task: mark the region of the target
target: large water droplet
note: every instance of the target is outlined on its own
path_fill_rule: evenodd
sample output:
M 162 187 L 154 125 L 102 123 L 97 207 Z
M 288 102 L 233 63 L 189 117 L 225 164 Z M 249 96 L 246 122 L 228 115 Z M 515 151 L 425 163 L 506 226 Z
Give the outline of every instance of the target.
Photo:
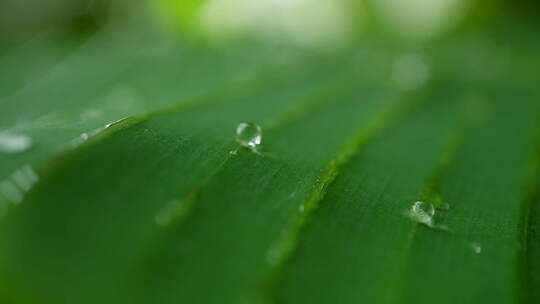
M 262 130 L 260 126 L 254 123 L 248 122 L 243 122 L 238 125 L 236 131 L 236 141 L 241 145 L 253 149 L 257 147 L 261 143 L 262 139 Z
M 32 144 L 32 140 L 29 136 L 22 134 L 17 134 L 9 132 L 0 132 L 0 152 L 7 153 L 17 153 L 22 152 L 28 149 Z
M 421 201 L 416 201 L 411 207 L 409 211 L 409 215 L 411 219 L 419 223 L 425 224 L 430 227 L 434 227 L 433 218 L 435 214 L 435 210 L 434 206 L 430 203 L 425 202 Z

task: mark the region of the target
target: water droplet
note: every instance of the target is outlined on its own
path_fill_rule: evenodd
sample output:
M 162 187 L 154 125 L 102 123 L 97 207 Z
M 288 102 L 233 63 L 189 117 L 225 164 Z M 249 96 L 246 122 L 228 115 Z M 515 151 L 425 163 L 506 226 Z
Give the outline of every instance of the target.
M 470 246 L 474 253 L 479 254 L 482 252 L 482 248 L 481 244 L 474 242 L 470 244 Z
M 28 149 L 32 144 L 32 140 L 29 136 L 22 134 L 17 134 L 9 132 L 0 132 L 0 152 L 7 153 L 17 153 L 22 152 Z
M 434 206 L 430 203 L 420 201 L 416 201 L 411 207 L 409 211 L 409 215 L 411 219 L 415 221 L 426 225 L 430 227 L 434 227 L 433 218 L 435 214 L 435 210 Z
M 237 150 L 231 150 L 229 153 L 229 154 L 235 156 L 233 155 L 237 155 Z
M 302 214 L 305 210 L 305 207 L 303 204 L 299 206 L 299 210 Z
M 71 141 L 72 147 L 75 148 L 79 146 L 85 142 L 89 137 L 87 133 L 83 133 L 78 137 L 76 138 Z
M 71 146 L 74 148 L 76 148 L 84 143 L 89 139 L 94 136 L 106 129 L 106 127 L 101 127 L 88 132 L 89 133 L 83 133 L 78 137 L 72 140 L 71 142 Z
M 262 130 L 260 126 L 254 123 L 248 122 L 244 122 L 239 124 L 236 130 L 236 141 L 241 145 L 253 149 L 257 147 L 261 143 L 262 137 Z
M 127 116 L 126 118 L 122 118 L 118 120 L 108 123 L 104 126 L 104 129 L 108 129 L 109 128 L 126 120 L 127 120 Z

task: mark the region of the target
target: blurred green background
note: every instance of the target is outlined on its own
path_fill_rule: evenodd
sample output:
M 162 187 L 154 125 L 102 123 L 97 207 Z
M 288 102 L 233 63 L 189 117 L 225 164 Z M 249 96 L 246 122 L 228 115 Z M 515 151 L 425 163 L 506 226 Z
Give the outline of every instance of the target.
M 269 0 L 246 1 L 242 0 L 202 0 L 182 1 L 166 0 L 150 1 L 58 0 L 26 1 L 6 0 L 1 3 L 0 22 L 1 37 L 6 43 L 22 41 L 44 31 L 55 31 L 64 35 L 81 35 L 108 27 L 140 27 L 165 30 L 174 36 L 188 36 L 200 39 L 221 40 L 228 36 L 256 36 L 264 40 L 287 41 L 299 44 L 342 44 L 348 41 L 360 41 L 363 36 L 376 34 L 391 37 L 399 37 L 404 41 L 435 39 L 454 34 L 475 31 L 492 31 L 517 26 L 529 26 L 531 30 L 537 22 L 539 4 L 535 1 L 523 0 L 511 2 L 506 1 L 422 0 L 400 1 L 395 0 L 373 1 L 362 1 L 342 0 L 333 1 L 311 0 L 295 0 L 291 1 Z

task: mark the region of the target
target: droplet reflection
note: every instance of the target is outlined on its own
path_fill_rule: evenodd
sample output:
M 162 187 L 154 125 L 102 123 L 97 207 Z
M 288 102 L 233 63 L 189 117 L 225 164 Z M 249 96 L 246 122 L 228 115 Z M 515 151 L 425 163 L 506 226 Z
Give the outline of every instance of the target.
M 238 125 L 236 131 L 236 140 L 239 144 L 243 146 L 251 149 L 255 149 L 259 145 L 261 144 L 262 138 L 262 130 L 260 126 L 254 123 L 248 122 L 243 122 Z
M 430 227 L 434 227 L 433 218 L 435 214 L 435 210 L 434 206 L 430 203 L 420 201 L 416 201 L 411 207 L 409 211 L 409 217 L 413 220 L 419 223 L 424 224 Z

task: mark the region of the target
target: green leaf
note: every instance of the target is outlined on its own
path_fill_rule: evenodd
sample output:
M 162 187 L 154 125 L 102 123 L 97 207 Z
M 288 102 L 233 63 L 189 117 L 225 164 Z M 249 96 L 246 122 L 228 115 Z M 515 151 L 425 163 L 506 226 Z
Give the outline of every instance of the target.
M 520 205 L 525 196 L 523 187 L 528 175 L 528 161 L 537 147 L 532 146 L 537 135 L 538 108 L 532 104 L 515 103 L 493 93 L 491 118 L 467 131 L 464 141 L 443 173 L 438 185 L 442 198 L 451 206 L 449 211 L 437 211 L 435 218 L 448 229 L 434 229 L 416 224 L 403 215 L 412 203 L 418 199 L 423 186 L 437 171 L 437 165 L 450 138 L 452 110 L 437 104 L 435 111 L 422 113 L 390 132 L 352 161 L 328 190 L 328 194 L 305 228 L 293 257 L 287 264 L 276 287 L 276 303 L 329 303 L 340 302 L 431 303 L 435 299 L 442 303 L 472 302 L 478 299 L 492 303 L 514 303 L 520 296 L 519 242 L 521 234 L 519 227 Z M 495 278 L 486 279 L 487 273 Z M 499 174 L 492 174 L 494 167 Z
M 147 47 L 124 41 L 111 45 L 112 33 L 102 32 L 92 37 L 71 54 L 59 62 L 45 75 L 36 79 L 27 79 L 28 84 L 1 99 L 0 131 L 31 136 L 34 143 L 29 150 L 18 154 L 0 154 L 0 176 L 5 177 L 24 165 L 48 157 L 76 145 L 96 130 L 108 124 L 130 116 L 146 114 L 156 110 L 185 103 L 192 103 L 209 96 L 239 92 L 259 81 L 258 76 L 272 74 L 273 67 L 257 61 L 253 54 L 247 54 L 242 50 L 229 54 L 217 54 L 215 51 L 162 42 L 156 47 Z M 19 60 L 26 60 L 24 53 Z M 230 69 L 237 64 L 238 68 Z
M 466 40 L 442 42 L 415 56 L 426 59 L 431 77 L 426 83 L 408 67 L 418 83 L 408 87 L 396 79 L 395 63 L 410 51 L 370 42 L 351 53 L 319 54 L 295 50 L 277 54 L 269 48 L 245 45 L 217 51 L 186 43 L 110 43 L 115 34 L 102 31 L 74 48 L 66 43 L 62 52 L 40 58 L 52 69 L 27 76 L 24 86 L 9 84 L 1 94 L 0 131 L 29 136 L 33 143 L 27 151 L 0 154 L 0 203 L 4 213 L 0 221 L 0 303 L 433 303 L 520 303 L 539 299 L 538 185 L 540 138 L 537 80 L 527 63 L 496 48 L 484 63 L 465 58 L 463 54 L 485 54 L 486 49 Z M 242 147 L 235 141 L 235 127 L 241 122 L 257 122 L 263 129 L 262 145 L 255 150 Z M 435 205 L 434 225 L 422 225 L 408 215 L 416 200 Z M 506 58 L 510 67 L 498 66 L 493 58 Z M 22 63 L 28 55 L 12 53 Z

